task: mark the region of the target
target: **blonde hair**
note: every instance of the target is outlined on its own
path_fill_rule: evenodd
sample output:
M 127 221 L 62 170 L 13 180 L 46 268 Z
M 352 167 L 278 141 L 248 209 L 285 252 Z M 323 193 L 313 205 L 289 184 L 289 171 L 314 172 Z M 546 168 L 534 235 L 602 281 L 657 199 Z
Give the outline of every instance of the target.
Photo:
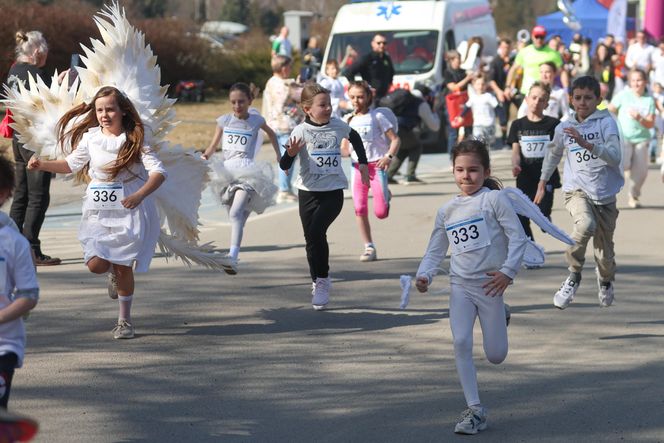
M 122 126 L 126 136 L 126 141 L 120 149 L 116 160 L 106 168 L 106 172 L 110 175 L 111 179 L 115 179 L 122 169 L 129 167 L 133 163 L 139 162 L 144 142 L 144 127 L 139 115 L 132 103 L 125 95 L 116 88 L 111 86 L 103 86 L 95 95 L 89 103 L 83 103 L 68 111 L 59 121 L 56 128 L 62 149 L 68 144 L 75 149 L 85 133 L 91 128 L 99 126 L 96 113 L 95 103 L 100 97 L 114 96 L 117 104 L 123 115 L 122 120 Z M 89 168 L 89 164 L 76 174 L 77 180 L 81 182 L 88 181 L 87 173 Z M 72 128 L 67 129 L 68 122 L 76 119 L 82 117 Z
M 300 103 L 304 111 L 304 107 L 311 107 L 313 104 L 314 97 L 319 94 L 330 94 L 330 91 L 319 84 L 314 82 L 307 82 L 303 88 L 301 95 Z
M 276 56 L 272 57 L 271 64 L 272 72 L 275 73 L 279 72 L 279 71 L 292 63 L 292 61 L 290 57 L 283 55 L 274 55 Z
M 38 52 L 44 54 L 48 52 L 48 46 L 45 39 L 40 31 L 32 31 L 28 32 L 18 31 L 15 35 L 15 39 L 16 45 L 15 52 L 17 59 L 22 58 L 27 58 L 32 59 L 35 52 Z

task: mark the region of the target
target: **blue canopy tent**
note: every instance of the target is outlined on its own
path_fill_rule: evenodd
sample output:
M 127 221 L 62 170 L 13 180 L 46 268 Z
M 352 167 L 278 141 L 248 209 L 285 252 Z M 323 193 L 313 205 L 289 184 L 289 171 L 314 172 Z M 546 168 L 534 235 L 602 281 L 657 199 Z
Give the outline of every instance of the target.
M 596 0 L 576 0 L 572 5 L 574 14 L 581 25 L 581 29 L 578 32 L 584 37 L 592 38 L 593 46 L 606 35 L 606 31 L 608 14 L 608 10 Z M 566 44 L 570 43 L 575 32 L 566 26 L 563 21 L 563 12 L 555 12 L 537 18 L 537 24 L 546 27 L 548 37 L 555 34 L 560 35 Z M 627 30 L 634 29 L 634 18 L 627 18 Z

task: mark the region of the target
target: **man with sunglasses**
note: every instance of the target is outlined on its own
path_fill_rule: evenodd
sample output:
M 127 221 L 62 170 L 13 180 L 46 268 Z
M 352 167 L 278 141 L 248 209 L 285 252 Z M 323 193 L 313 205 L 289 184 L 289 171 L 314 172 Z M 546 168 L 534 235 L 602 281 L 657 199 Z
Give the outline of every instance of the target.
M 546 29 L 542 26 L 538 25 L 533 28 L 531 32 L 532 43 L 519 51 L 511 68 L 508 74 L 506 83 L 507 87 L 504 93 L 506 98 L 509 99 L 515 95 L 509 85 L 512 85 L 515 74 L 521 68 L 523 72 L 523 78 L 521 83 L 520 92 L 524 97 L 527 93 L 532 83 L 539 80 L 539 73 L 540 65 L 546 62 L 551 62 L 560 70 L 563 64 L 562 56 L 559 52 L 549 47 L 546 43 Z M 566 71 L 561 71 L 561 82 L 564 88 L 568 86 L 568 80 Z
M 392 61 L 389 55 L 385 50 L 387 42 L 386 37 L 379 33 L 374 36 L 371 42 L 371 47 L 372 51 L 362 56 L 343 73 L 350 83 L 355 80 L 357 73 L 375 89 L 374 104 L 387 94 L 395 73 Z

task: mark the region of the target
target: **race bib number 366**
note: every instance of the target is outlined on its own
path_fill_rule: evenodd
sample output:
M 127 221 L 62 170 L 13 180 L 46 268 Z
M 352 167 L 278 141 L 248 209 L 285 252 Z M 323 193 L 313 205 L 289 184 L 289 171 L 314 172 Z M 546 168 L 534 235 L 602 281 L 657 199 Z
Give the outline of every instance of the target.
M 484 217 L 481 215 L 454 223 L 446 227 L 446 231 L 453 254 L 458 254 L 471 251 L 485 247 L 491 244 L 489 233 Z
M 93 183 L 89 185 L 87 195 L 88 203 L 92 209 L 100 210 L 117 209 L 124 209 L 121 202 L 124 198 L 124 192 L 122 183 L 118 182 L 110 182 L 106 183 Z

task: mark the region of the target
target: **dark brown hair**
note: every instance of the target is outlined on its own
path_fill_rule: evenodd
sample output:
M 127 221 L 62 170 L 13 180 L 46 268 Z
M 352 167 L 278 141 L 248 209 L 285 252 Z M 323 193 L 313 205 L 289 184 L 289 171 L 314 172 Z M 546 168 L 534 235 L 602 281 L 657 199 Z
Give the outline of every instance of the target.
M 0 154 L 0 191 L 9 191 L 9 195 L 12 195 L 15 185 L 15 167 L 14 163 L 4 156 Z
M 349 84 L 348 91 L 354 87 L 358 88 L 363 89 L 367 97 L 367 101 L 366 105 L 369 109 L 373 101 L 373 93 L 371 87 L 367 81 L 362 80 L 360 81 L 354 81 Z
M 460 155 L 467 155 L 471 154 L 477 156 L 477 157 L 485 170 L 490 170 L 490 155 L 485 143 L 479 140 L 463 140 L 454 147 L 452 151 L 452 164 L 454 165 L 457 157 Z M 493 190 L 499 190 L 503 188 L 501 181 L 495 177 L 489 176 L 484 181 L 483 186 Z

